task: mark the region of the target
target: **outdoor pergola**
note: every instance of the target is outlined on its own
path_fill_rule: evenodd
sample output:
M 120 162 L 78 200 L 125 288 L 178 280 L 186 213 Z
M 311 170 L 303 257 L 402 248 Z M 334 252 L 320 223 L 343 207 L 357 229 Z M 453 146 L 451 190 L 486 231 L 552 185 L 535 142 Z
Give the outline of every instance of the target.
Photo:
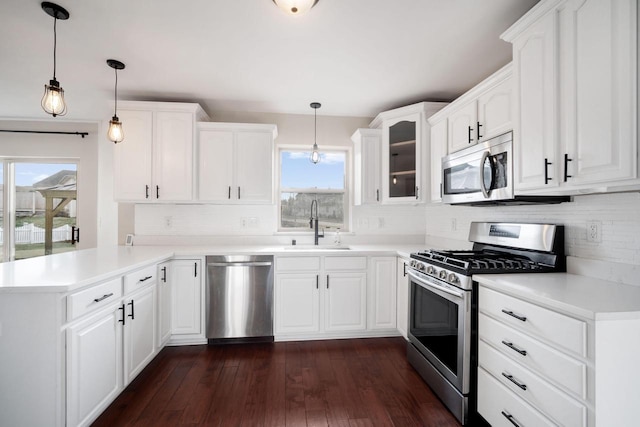
M 45 199 L 45 255 L 52 254 L 53 248 L 53 218 L 72 201 L 77 199 L 77 193 L 76 184 L 75 183 L 68 185 L 64 185 L 43 189 L 36 189 Z M 54 205 L 54 199 L 59 199 L 60 201 L 55 207 Z

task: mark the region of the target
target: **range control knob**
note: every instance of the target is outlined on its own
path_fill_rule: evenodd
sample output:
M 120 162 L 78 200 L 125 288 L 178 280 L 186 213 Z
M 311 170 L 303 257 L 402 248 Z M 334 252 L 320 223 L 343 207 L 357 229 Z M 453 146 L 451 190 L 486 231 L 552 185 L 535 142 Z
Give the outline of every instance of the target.
M 447 272 L 445 270 L 441 270 L 439 273 L 439 278 L 443 280 L 446 280 L 447 276 Z
M 415 268 L 417 263 L 415 260 L 411 260 L 410 263 L 410 267 Z
M 436 270 L 435 269 L 433 266 L 428 266 L 426 270 L 427 273 L 431 275 L 435 275 Z
M 422 263 L 417 263 L 417 269 L 420 271 L 424 271 L 425 269 L 425 265 Z
M 449 273 L 448 278 L 448 282 L 453 284 L 457 284 L 459 283 L 459 279 L 457 275 L 454 273 Z

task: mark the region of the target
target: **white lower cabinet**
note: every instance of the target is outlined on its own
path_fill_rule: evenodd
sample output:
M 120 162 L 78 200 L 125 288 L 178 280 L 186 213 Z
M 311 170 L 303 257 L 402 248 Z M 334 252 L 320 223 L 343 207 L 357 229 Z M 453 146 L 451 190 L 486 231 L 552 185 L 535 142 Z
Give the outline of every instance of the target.
M 368 322 L 367 326 L 369 330 L 380 329 L 395 329 L 397 324 L 396 321 L 396 265 L 397 259 L 394 255 L 393 257 L 371 257 L 369 260 L 369 279 L 367 283 L 368 287 Z
M 396 279 L 397 295 L 397 310 L 396 319 L 397 328 L 401 335 L 407 340 L 407 336 L 409 319 L 409 284 L 407 270 L 407 265 L 410 260 L 399 256 L 397 259 L 397 275 Z
M 67 346 L 66 351 L 67 384 L 66 415 L 68 426 L 89 425 L 144 368 L 157 355 L 157 315 L 156 284 L 153 265 L 133 272 L 71 295 L 67 299 L 77 307 L 80 302 L 85 310 L 69 310 L 70 315 L 77 313 L 76 317 L 66 331 Z M 100 305 L 104 301 L 112 301 L 109 306 Z M 124 287 L 124 296 L 120 296 Z M 118 294 L 118 299 L 111 299 Z
M 156 341 L 157 334 L 156 291 L 157 285 L 153 284 L 133 294 L 125 299 L 126 322 L 124 324 L 124 363 L 125 385 L 129 384 L 155 356 L 157 348 Z
M 325 314 L 324 319 L 324 330 L 328 332 L 357 331 L 361 331 L 366 329 L 366 312 L 367 276 L 366 272 L 333 272 L 327 271 L 325 280 L 324 301 Z
M 171 317 L 171 343 L 202 343 L 206 342 L 204 335 L 204 287 L 201 259 L 178 259 L 170 262 L 170 270 L 168 274 L 171 288 L 171 306 L 172 310 Z
M 158 265 L 158 328 L 158 337 L 157 339 L 158 347 L 161 348 L 168 342 L 171 336 L 172 294 L 172 290 L 168 275 L 171 270 L 171 262 L 166 262 Z
M 276 256 L 275 293 L 275 340 L 340 338 L 397 335 L 396 320 L 395 257 L 335 256 Z
M 123 388 L 123 342 L 122 338 L 123 330 L 121 321 L 124 313 L 121 305 L 113 305 L 108 309 L 90 317 L 85 320 L 67 328 L 66 333 L 67 344 L 66 361 L 67 374 L 66 425 L 70 426 L 87 425 L 92 421 L 116 398 Z

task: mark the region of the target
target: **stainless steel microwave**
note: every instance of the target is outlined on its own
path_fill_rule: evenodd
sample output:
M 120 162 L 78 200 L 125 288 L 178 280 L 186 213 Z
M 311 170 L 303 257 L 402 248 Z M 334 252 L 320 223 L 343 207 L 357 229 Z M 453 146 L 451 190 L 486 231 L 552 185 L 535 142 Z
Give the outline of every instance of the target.
M 512 131 L 504 134 L 442 158 L 442 202 L 451 204 L 464 203 L 469 204 L 488 201 L 512 200 L 514 196 L 513 181 L 513 146 Z

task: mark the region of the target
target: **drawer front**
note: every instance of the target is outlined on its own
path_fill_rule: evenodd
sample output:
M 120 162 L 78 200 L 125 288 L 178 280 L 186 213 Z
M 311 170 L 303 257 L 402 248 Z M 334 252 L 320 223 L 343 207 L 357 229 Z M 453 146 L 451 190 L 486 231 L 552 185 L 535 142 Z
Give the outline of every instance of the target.
M 298 257 L 276 257 L 276 271 L 282 272 L 283 271 L 320 271 L 320 257 L 307 257 L 302 256 Z
M 555 426 L 555 424 L 549 420 L 530 405 L 518 397 L 500 383 L 482 368 L 478 368 L 478 411 L 493 427 L 536 426 Z
M 119 277 L 83 290 L 69 295 L 67 299 L 67 315 L 69 321 L 77 318 L 96 309 L 103 307 L 118 300 L 122 295 L 122 278 Z
M 125 295 L 142 287 L 151 283 L 155 282 L 157 277 L 157 266 L 156 264 L 137 270 L 124 276 L 124 289 Z
M 325 270 L 329 271 L 348 270 L 367 270 L 367 257 L 331 256 L 326 256 L 325 259 Z
M 517 329 L 530 334 L 535 334 L 583 357 L 587 357 L 587 323 L 575 319 L 504 294 L 480 286 L 479 295 L 479 310 L 499 319 Z
M 587 411 L 585 406 L 531 372 L 518 363 L 502 354 L 484 342 L 480 340 L 478 351 L 478 362 L 481 367 L 490 373 L 513 393 L 530 403 L 537 409 L 546 414 L 563 426 L 578 426 L 585 427 L 587 423 Z
M 585 364 L 556 350 L 481 313 L 479 313 L 479 337 L 521 364 L 560 384 L 580 397 L 586 400 L 586 368 Z

